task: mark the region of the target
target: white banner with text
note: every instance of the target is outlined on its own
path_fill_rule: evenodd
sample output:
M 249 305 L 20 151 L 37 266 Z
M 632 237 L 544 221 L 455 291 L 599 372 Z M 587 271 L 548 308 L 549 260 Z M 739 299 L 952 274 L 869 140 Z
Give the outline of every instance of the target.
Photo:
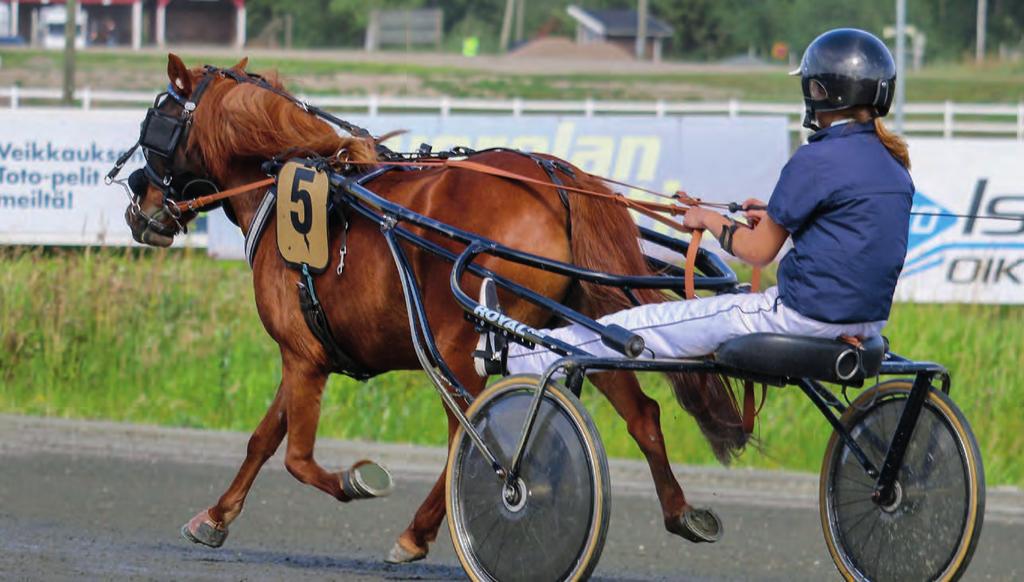
M 897 291 L 897 300 L 921 302 L 942 302 L 1024 304 L 1024 142 L 998 139 L 962 139 L 920 138 L 909 141 L 913 178 L 917 189 L 911 223 L 907 257 Z
M 388 145 L 398 151 L 416 151 L 422 142 L 432 144 L 435 151 L 458 145 L 479 149 L 498 146 L 553 153 L 591 172 L 671 193 L 679 189 L 710 201 L 740 201 L 750 196 L 767 198 L 789 153 L 789 138 L 783 117 L 668 117 L 631 116 L 601 117 L 384 115 L 376 117 L 354 116 L 350 119 L 377 134 L 403 129 Z M 1024 303 L 1024 143 L 1013 140 L 917 138 L 910 141 L 917 194 L 910 229 L 909 253 L 897 293 L 897 300 L 927 302 Z M 118 185 L 104 185 L 103 178 L 119 154 L 137 140 L 142 110 L 25 109 L 0 111 L 0 244 L 91 245 L 133 245 L 123 217 L 128 198 Z M 195 234 L 181 243 L 208 246 L 214 256 L 241 258 L 241 234 L 218 210 L 196 225 Z M 138 151 L 122 174 L 124 178 L 142 162 Z

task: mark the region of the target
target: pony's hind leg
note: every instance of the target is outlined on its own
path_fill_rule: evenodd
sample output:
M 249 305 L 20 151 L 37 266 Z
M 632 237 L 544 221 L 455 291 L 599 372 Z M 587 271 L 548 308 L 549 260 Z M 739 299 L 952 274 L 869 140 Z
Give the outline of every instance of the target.
M 284 384 L 282 383 L 272 403 L 258 426 L 249 439 L 246 457 L 234 479 L 229 487 L 214 506 L 200 512 L 184 525 L 181 531 L 186 540 L 212 547 L 220 547 L 226 538 L 229 524 L 240 514 L 246 497 L 258 473 L 267 460 L 274 454 L 284 437 L 286 430 L 286 418 L 284 406 Z
M 441 523 L 445 516 L 446 510 L 445 504 L 446 466 L 442 470 L 441 474 L 418 509 L 412 521 L 399 537 L 387 556 L 386 561 L 390 563 L 407 563 L 423 559 L 427 556 L 429 549 L 429 544 L 436 539 Z M 458 425 L 453 416 L 449 412 L 448 417 L 448 443 L 450 444 Z
M 660 408 L 657 402 L 644 394 L 635 374 L 628 372 L 605 372 L 587 377 L 603 393 L 626 423 L 629 432 L 643 453 L 649 465 L 662 510 L 666 529 L 691 541 L 714 541 L 714 532 L 707 531 L 693 532 L 698 525 L 693 519 L 702 517 L 717 522 L 717 518 L 708 510 L 695 509 L 688 504 L 682 489 L 671 468 L 660 424 Z M 720 524 L 710 524 L 707 529 L 720 530 Z
M 407 563 L 425 558 L 429 550 L 429 543 L 434 541 L 446 513 L 445 494 L 446 465 L 425 499 L 417 510 L 412 521 L 399 537 L 386 559 L 389 563 Z M 461 380 L 465 389 L 474 396 L 480 393 L 485 384 L 485 380 L 476 375 L 472 368 L 472 363 L 467 346 L 472 346 L 475 335 L 470 327 L 458 322 L 458 341 L 450 341 L 451 348 L 442 353 L 457 378 Z M 446 410 L 448 422 L 448 437 L 447 441 L 449 449 L 454 435 L 458 428 L 458 422 L 451 413 Z

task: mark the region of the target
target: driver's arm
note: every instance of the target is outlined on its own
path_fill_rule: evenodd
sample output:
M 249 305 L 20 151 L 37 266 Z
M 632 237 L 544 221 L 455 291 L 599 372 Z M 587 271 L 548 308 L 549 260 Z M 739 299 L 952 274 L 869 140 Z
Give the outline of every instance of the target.
M 757 225 L 751 228 L 741 225 L 735 231 L 732 238 L 732 254 L 743 261 L 755 266 L 762 267 L 772 262 L 789 236 L 788 232 L 770 218 L 765 210 L 746 210 L 745 214 L 752 224 Z M 716 212 L 698 207 L 688 209 L 685 221 L 687 227 L 696 228 L 703 228 L 719 241 L 722 231 L 731 224 L 728 218 Z M 765 206 L 764 202 L 751 198 L 744 203 L 744 207 L 757 206 Z

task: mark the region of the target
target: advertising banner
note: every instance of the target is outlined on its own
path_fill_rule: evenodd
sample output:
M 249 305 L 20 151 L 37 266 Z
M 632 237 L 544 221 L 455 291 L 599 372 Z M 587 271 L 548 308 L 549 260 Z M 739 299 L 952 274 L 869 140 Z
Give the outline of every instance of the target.
M 897 291 L 897 300 L 924 302 L 1024 303 L 1024 143 L 1007 140 L 985 139 L 911 139 L 912 173 L 917 190 L 914 201 L 914 211 L 921 213 L 912 217 L 907 258 Z M 933 214 L 986 216 L 991 218 L 937 216 Z
M 505 147 L 546 152 L 562 157 L 587 171 L 669 193 L 680 189 L 708 201 L 740 201 L 748 197 L 767 198 L 791 150 L 784 117 L 672 117 L 626 116 L 604 117 L 453 115 L 386 115 L 350 117 L 375 134 L 406 130 L 387 144 L 397 151 L 415 151 L 425 142 L 438 151 L 457 145 L 478 149 Z M 1024 143 L 1013 140 L 917 138 L 910 141 L 917 192 L 910 230 L 909 253 L 897 292 L 897 300 L 927 302 L 1024 303 Z M 105 185 L 102 179 L 120 153 L 134 142 L 144 113 L 140 110 L 0 109 L 0 244 L 133 245 L 123 217 L 127 199 L 121 187 Z M 177 244 L 206 245 L 214 256 L 242 258 L 242 234 L 217 210 Z M 137 152 L 122 174 L 124 178 L 142 162 Z M 947 215 L 977 215 L 985 218 Z
M 0 244 L 109 245 L 134 244 L 123 218 L 128 199 L 122 187 L 104 184 L 104 177 L 120 154 L 137 140 L 143 111 L 93 111 L 42 109 L 21 109 L 17 110 L 0 110 L 0 203 Z M 141 151 L 136 153 L 120 175 L 125 178 L 142 163 Z M 181 237 L 177 244 L 203 244 L 205 237 Z

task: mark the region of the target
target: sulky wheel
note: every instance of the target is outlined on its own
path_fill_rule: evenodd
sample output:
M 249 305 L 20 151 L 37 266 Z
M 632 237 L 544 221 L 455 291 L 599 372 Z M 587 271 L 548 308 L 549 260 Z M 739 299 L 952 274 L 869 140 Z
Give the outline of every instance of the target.
M 448 464 L 446 497 L 449 529 L 460 562 L 472 580 L 527 581 L 579 580 L 588 577 L 598 562 L 605 539 L 610 511 L 610 491 L 606 456 L 595 426 L 578 399 L 562 386 L 551 383 L 544 396 L 522 462 L 519 479 L 510 487 L 499 478 L 462 427 L 454 436 Z M 521 375 L 504 378 L 487 388 L 467 411 L 468 418 L 501 464 L 508 469 L 540 378 L 535 376 Z
M 962 413 L 945 394 L 932 388 L 927 396 L 897 478 L 896 499 L 886 506 L 871 500 L 876 480 L 871 479 L 835 432 L 826 449 L 820 483 L 820 517 L 829 552 L 841 574 L 849 580 L 955 580 L 964 572 L 971 558 L 982 527 L 985 487 L 980 454 L 974 437 Z M 862 393 L 846 411 L 841 421 L 875 466 L 880 468 L 910 393 L 913 381 L 893 379 Z

